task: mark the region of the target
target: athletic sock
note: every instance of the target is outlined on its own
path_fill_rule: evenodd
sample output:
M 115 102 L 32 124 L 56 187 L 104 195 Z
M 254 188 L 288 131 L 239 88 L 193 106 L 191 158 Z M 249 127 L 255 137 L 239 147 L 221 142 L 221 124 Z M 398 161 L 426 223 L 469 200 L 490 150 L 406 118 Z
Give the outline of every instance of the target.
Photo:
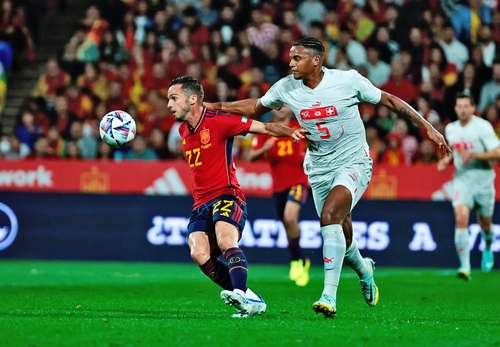
M 207 262 L 200 266 L 200 268 L 205 275 L 222 288 L 227 290 L 231 290 L 233 289 L 231 281 L 229 274 L 227 265 L 219 260 L 214 258 L 210 258 Z
M 226 250 L 224 256 L 227 262 L 232 285 L 233 289 L 239 289 L 245 292 L 247 289 L 247 262 L 244 254 L 242 250 L 238 247 L 234 247 Z
M 490 251 L 493 240 L 493 234 L 491 230 L 483 230 L 481 233 L 483 239 L 485 243 L 485 249 Z
M 335 299 L 338 286 L 344 257 L 346 250 L 346 246 L 345 239 L 341 224 L 334 224 L 321 227 L 321 231 L 323 238 L 323 251 L 324 273 L 324 285 L 323 294 L 332 295 Z
M 301 259 L 303 258 L 302 253 L 300 246 L 300 237 L 295 237 L 297 238 L 289 238 L 288 241 L 288 248 L 291 258 L 292 261 Z
M 469 239 L 469 234 L 467 228 L 455 228 L 455 244 L 457 253 L 460 263 L 460 268 L 466 270 L 470 271 L 470 262 Z
M 355 241 L 354 236 L 352 242 L 350 246 L 346 251 L 345 256 L 345 261 L 357 274 L 360 279 L 361 279 L 368 273 L 366 265 L 364 260 L 359 251 L 356 240 Z

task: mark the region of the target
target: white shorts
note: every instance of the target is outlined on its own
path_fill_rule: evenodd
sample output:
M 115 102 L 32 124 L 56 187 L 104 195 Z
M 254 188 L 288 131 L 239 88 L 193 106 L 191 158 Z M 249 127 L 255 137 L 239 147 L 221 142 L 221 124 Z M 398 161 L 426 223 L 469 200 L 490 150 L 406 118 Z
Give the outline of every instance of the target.
M 326 199 L 331 190 L 336 186 L 340 185 L 346 187 L 351 193 L 352 200 L 350 209 L 351 211 L 363 195 L 367 188 L 372 176 L 372 163 L 370 159 L 365 162 L 350 164 L 340 167 L 333 171 L 309 176 L 309 181 L 312 191 L 314 202 L 318 216 L 321 217 L 321 213 Z

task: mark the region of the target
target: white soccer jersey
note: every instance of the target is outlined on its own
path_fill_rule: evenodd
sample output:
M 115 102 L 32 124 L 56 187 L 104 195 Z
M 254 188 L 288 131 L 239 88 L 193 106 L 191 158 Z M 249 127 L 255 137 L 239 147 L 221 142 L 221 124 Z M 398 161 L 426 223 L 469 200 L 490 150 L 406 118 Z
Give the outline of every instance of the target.
M 485 169 L 493 171 L 491 164 L 487 161 L 472 160 L 465 165 L 459 153 L 462 150 L 474 152 L 483 152 L 492 150 L 500 146 L 500 141 L 495 133 L 491 124 L 487 121 L 474 115 L 471 120 L 463 127 L 458 120 L 448 124 L 445 129 L 446 138 L 453 149 L 453 154 L 454 164 L 457 174 L 470 170 L 479 169 L 483 170 Z
M 368 145 L 366 141 L 365 129 L 359 113 L 358 106 L 360 102 L 378 103 L 381 98 L 381 91 L 372 85 L 370 81 L 362 76 L 355 70 L 346 71 L 323 68 L 324 75 L 319 85 L 312 89 L 306 86 L 302 80 L 294 79 L 292 75 L 283 78 L 273 85 L 260 100 L 262 105 L 269 108 L 278 109 L 284 105 L 290 107 L 302 128 L 306 129 L 310 132 L 308 136 L 309 148 L 305 161 L 306 174 L 325 172 L 346 164 L 357 162 L 368 156 Z

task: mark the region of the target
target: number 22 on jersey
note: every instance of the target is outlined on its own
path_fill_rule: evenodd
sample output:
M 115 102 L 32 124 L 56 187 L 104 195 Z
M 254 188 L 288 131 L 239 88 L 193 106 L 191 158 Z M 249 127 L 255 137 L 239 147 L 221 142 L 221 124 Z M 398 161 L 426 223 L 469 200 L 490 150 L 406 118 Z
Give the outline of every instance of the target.
M 195 149 L 185 151 L 185 156 L 188 163 L 190 167 L 195 167 L 203 165 L 200 159 L 201 152 L 201 148 L 197 147 L 199 148 L 193 148 Z

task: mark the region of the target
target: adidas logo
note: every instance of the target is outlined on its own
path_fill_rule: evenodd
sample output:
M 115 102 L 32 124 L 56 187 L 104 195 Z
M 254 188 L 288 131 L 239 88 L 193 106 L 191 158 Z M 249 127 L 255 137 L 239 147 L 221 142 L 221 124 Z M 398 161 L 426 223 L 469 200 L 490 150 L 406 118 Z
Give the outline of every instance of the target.
M 143 191 L 147 195 L 188 195 L 188 190 L 184 184 L 178 173 L 176 169 L 170 168 L 163 172 L 163 175 L 157 179 L 148 187 Z

